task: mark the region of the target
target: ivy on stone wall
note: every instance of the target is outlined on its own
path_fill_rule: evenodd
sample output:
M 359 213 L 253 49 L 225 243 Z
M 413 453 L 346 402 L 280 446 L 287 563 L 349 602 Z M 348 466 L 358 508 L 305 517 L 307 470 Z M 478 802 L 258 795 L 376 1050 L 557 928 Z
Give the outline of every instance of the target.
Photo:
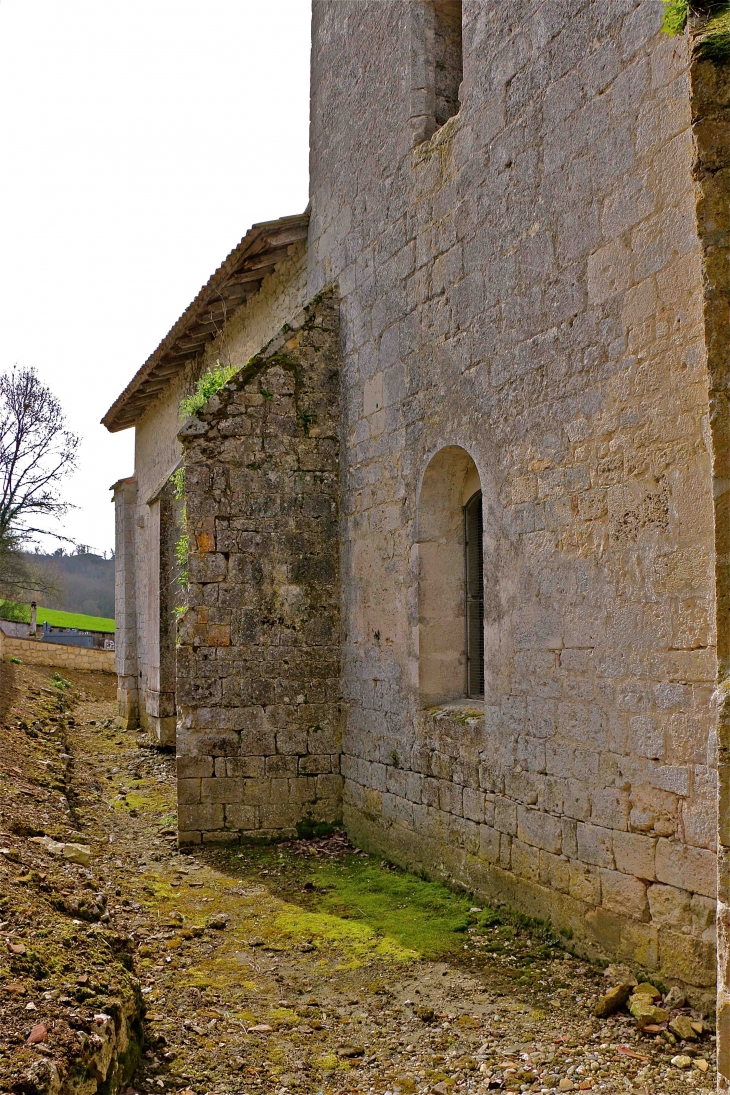
M 663 0 L 664 8 L 663 31 L 672 36 L 684 33 L 691 16 L 698 20 L 697 25 L 691 27 L 693 39 L 693 52 L 697 58 L 721 63 L 730 59 L 730 0 Z

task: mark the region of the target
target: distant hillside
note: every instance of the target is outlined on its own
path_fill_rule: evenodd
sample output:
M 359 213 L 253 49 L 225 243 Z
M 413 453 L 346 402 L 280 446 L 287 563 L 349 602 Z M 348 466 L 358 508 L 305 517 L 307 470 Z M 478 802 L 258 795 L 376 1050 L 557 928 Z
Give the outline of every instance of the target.
M 25 557 L 33 570 L 43 576 L 55 587 L 53 591 L 40 595 L 40 602 L 48 608 L 94 616 L 111 617 L 115 616 L 114 581 L 114 558 L 107 559 L 92 553 L 70 555 L 51 555 L 29 554 Z

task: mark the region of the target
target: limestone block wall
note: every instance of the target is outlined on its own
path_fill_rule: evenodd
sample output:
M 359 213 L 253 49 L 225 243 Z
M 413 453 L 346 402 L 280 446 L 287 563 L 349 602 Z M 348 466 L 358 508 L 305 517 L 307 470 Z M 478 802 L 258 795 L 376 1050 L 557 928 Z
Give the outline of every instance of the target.
M 57 643 L 47 643 L 30 639 L 23 639 L 2 635 L 0 639 L 0 657 L 6 660 L 12 657 L 16 657 L 29 664 L 51 666 L 61 668 L 116 673 L 115 652 L 96 648 L 87 648 L 68 646 Z
M 574 945 L 592 954 L 617 955 L 700 987 L 714 982 L 716 741 L 712 696 L 716 678 L 713 509 L 702 245 L 697 225 L 688 42 L 659 34 L 663 6 L 650 0 L 618 0 L 614 3 L 464 0 L 461 110 L 426 141 L 412 145 L 413 13 L 419 4 L 383 4 L 372 0 L 314 0 L 310 292 L 337 278 L 343 313 L 343 645 L 345 821 L 352 836 L 394 859 L 512 902 L 574 932 Z M 419 689 L 419 497 L 426 468 L 446 445 L 463 448 L 478 470 L 484 509 L 486 695 L 475 716 L 424 709 Z
M 338 300 L 330 291 L 311 303 L 182 428 L 188 532 L 190 539 L 188 607 L 180 626 L 177 662 L 179 827 L 181 843 L 295 835 L 299 826 L 341 818 L 340 725 L 339 442 L 339 339 Z

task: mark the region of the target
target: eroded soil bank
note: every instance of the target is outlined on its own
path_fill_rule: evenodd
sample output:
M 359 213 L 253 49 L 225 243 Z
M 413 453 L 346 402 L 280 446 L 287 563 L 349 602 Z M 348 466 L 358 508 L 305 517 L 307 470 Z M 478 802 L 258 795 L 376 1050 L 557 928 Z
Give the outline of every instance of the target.
M 162 1092 L 205 1094 L 397 1092 L 495 1091 L 710 1092 L 714 1087 L 714 1043 L 711 1024 L 700 1041 L 669 1043 L 662 1032 L 640 1033 L 626 1012 L 602 1021 L 592 1017 L 593 1006 L 607 987 L 602 971 L 571 957 L 550 931 L 490 909 L 476 909 L 469 898 L 404 874 L 357 852 L 340 836 L 279 846 L 211 849 L 181 855 L 176 848 L 173 759 L 113 726 L 113 679 L 50 670 L 8 666 L 2 695 L 0 910 L 0 1090 L 20 1093 Z M 42 837 L 91 849 L 88 864 L 73 862 Z M 691 1063 L 682 1068 L 670 1063 L 680 1055 Z

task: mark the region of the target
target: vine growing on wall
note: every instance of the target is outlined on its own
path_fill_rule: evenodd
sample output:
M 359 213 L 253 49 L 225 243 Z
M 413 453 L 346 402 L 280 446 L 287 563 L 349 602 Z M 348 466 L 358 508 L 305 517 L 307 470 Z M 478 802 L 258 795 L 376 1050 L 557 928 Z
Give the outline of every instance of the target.
M 698 58 L 722 62 L 730 60 L 730 0 L 663 0 L 664 14 L 662 29 L 665 33 L 674 36 L 685 33 L 690 17 L 696 17 L 702 21 L 693 34 L 693 52 Z
M 214 366 L 201 375 L 193 391 L 182 399 L 179 406 L 180 419 L 186 419 L 198 413 L 206 404 L 239 370 L 237 366 L 230 364 L 224 366 L 218 358 Z M 185 493 L 184 467 L 179 467 L 171 477 L 176 499 L 183 501 L 181 516 L 183 531 L 176 542 L 175 549 L 176 560 L 179 570 L 178 581 L 182 586 L 187 587 L 188 579 L 189 537 L 186 530 L 187 522 L 186 507 L 184 503 Z
M 182 586 L 187 587 L 188 581 L 189 536 L 186 530 L 187 518 L 185 499 L 185 469 L 181 466 L 174 471 L 170 478 L 176 499 L 182 501 L 181 520 L 183 530 L 175 545 L 175 556 L 179 571 L 177 580 Z M 182 615 L 184 608 L 177 614 Z
M 239 371 L 235 365 L 222 365 L 218 359 L 214 367 L 205 372 L 198 380 L 194 391 L 189 395 L 183 398 L 180 403 L 180 415 L 182 419 L 190 417 L 202 409 L 211 397 L 215 394 Z

